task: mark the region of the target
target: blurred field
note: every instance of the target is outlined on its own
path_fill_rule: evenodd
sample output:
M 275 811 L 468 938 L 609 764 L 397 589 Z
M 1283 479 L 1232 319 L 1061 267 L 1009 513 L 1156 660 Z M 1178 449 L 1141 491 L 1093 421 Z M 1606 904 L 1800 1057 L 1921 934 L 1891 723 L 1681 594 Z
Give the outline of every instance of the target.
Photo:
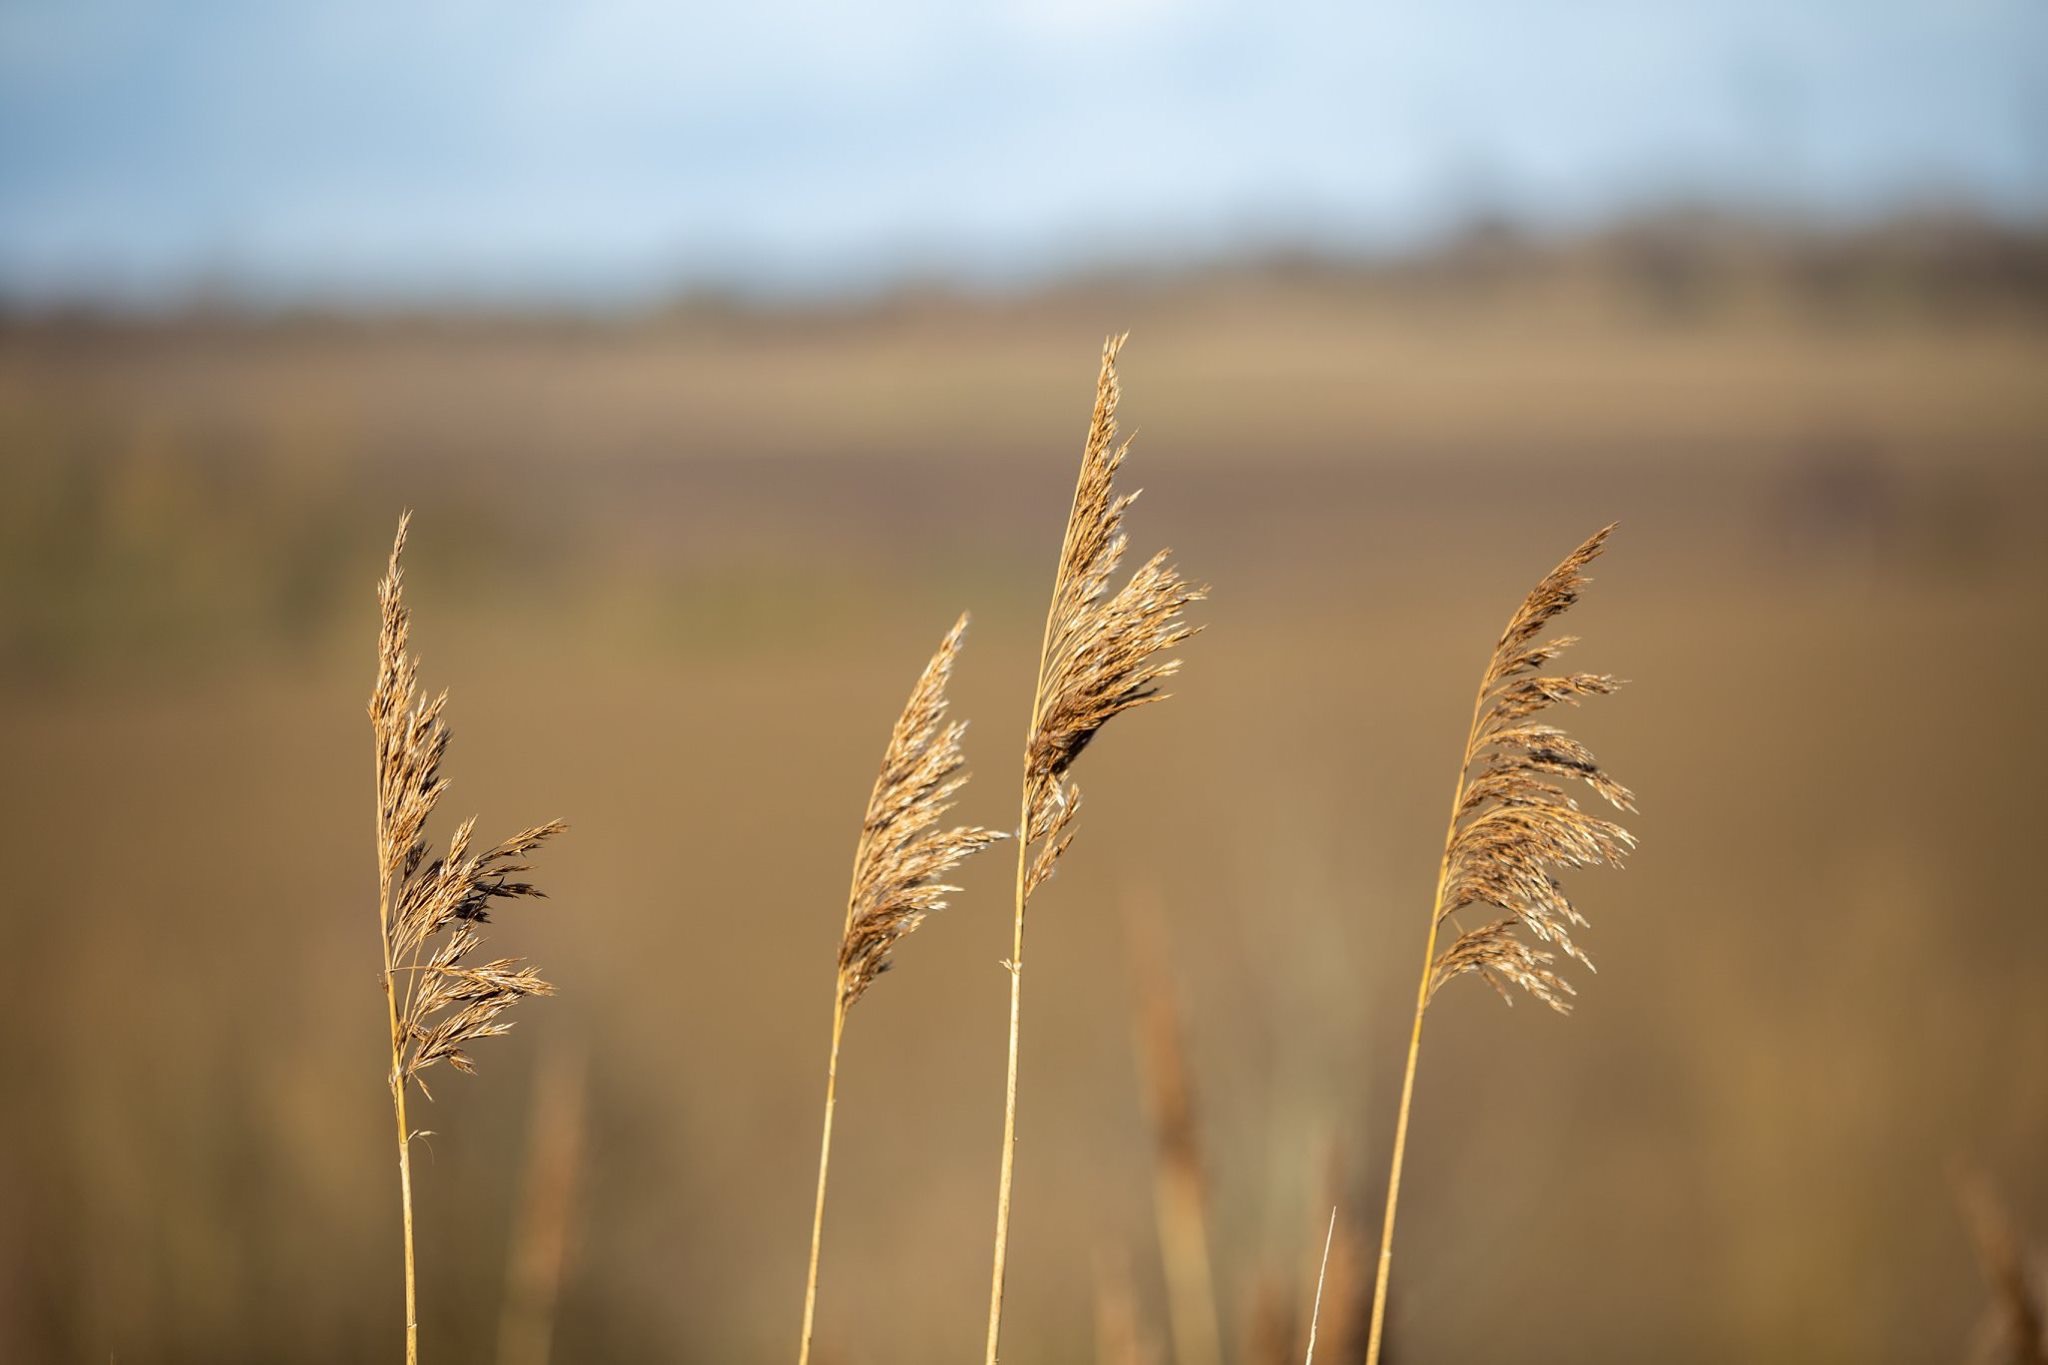
M 1586 663 L 1634 682 L 1575 726 L 1643 799 L 1635 863 L 1575 883 L 1600 971 L 1567 1021 L 1463 983 L 1427 1038 L 1395 1279 L 1394 1339 L 1402 1360 L 1912 1361 L 1960 1356 L 1985 1301 L 1950 1179 L 1980 1168 L 2037 1238 L 2048 1233 L 2048 937 L 2032 860 L 2048 719 L 2038 699 L 2048 567 L 2048 327 L 2042 247 L 1930 236 L 1799 251 L 1743 238 L 1539 248 L 1480 237 L 1428 263 L 1352 272 L 1306 262 L 969 300 L 934 293 L 796 312 L 707 303 L 621 320 L 187 316 L 154 322 L 43 318 L 0 328 L 0 825 L 9 832 L 3 929 L 17 969 L 0 1009 L 0 1357 L 17 1360 L 359 1361 L 397 1349 L 400 1283 L 377 987 L 367 722 L 376 579 L 398 509 L 417 508 L 410 584 L 427 683 L 453 689 L 452 815 L 477 810 L 487 831 L 560 813 L 574 828 L 540 869 L 553 900 L 493 936 L 539 959 L 562 988 L 427 1109 L 420 1176 L 423 1331 L 430 1359 L 489 1358 L 540 1043 L 588 1052 L 591 1127 L 557 1359 L 770 1359 L 794 1345 L 845 863 L 891 716 L 955 610 L 977 617 L 955 690 L 978 776 L 961 814 L 1008 822 L 1033 653 L 1103 332 L 1124 327 L 1138 535 L 1216 586 L 1177 698 L 1088 753 L 1081 836 L 1035 910 L 1008 1340 L 1017 1361 L 1088 1360 L 1097 1253 L 1130 1253 L 1146 1313 L 1161 1318 L 1120 908 L 1134 894 L 1168 907 L 1219 1219 L 1217 1257 L 1234 1342 L 1260 1276 L 1296 1276 L 1314 1238 L 1332 1143 L 1348 1176 L 1344 1217 L 1372 1236 L 1449 770 L 1484 651 L 1521 592 L 1589 530 L 1623 524 L 1575 625 Z M 911 944 L 849 1028 L 819 1333 L 839 1362 L 956 1360 L 979 1342 L 1001 1107 L 1008 877 L 992 860 Z

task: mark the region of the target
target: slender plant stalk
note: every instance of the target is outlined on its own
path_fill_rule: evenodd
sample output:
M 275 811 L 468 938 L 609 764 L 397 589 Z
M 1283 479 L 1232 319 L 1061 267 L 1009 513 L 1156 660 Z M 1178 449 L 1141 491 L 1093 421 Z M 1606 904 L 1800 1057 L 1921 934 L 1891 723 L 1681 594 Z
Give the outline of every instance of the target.
M 1512 1004 L 1507 986 L 1518 986 L 1562 1013 L 1574 989 L 1550 967 L 1560 953 L 1592 966 L 1570 937 L 1585 921 L 1564 895 L 1556 870 L 1619 863 L 1635 840 L 1617 824 L 1586 814 L 1553 778 L 1578 778 L 1618 810 L 1633 810 L 1633 796 L 1604 773 L 1588 750 L 1554 725 L 1531 723 L 1531 718 L 1554 706 L 1616 691 L 1620 681 L 1608 675 L 1579 673 L 1540 677 L 1542 668 L 1575 642 L 1569 637 L 1539 641 L 1548 623 L 1575 603 L 1586 581 L 1583 570 L 1603 549 L 1612 525 L 1588 539 L 1537 584 L 1517 609 L 1494 649 L 1478 690 L 1462 754 L 1435 888 L 1395 1130 L 1367 1351 L 1367 1365 L 1377 1365 L 1382 1350 L 1393 1242 L 1424 1019 L 1437 991 L 1454 975 L 1479 974 Z M 1458 911 L 1473 906 L 1494 907 L 1501 917 L 1459 935 L 1448 949 L 1438 952 L 1440 930 Z M 1523 931 L 1553 951 L 1522 941 Z
M 401 1050 L 404 1035 L 400 1031 L 391 936 L 390 879 L 388 871 L 380 875 L 380 932 L 384 957 L 383 986 L 387 999 L 391 1059 L 390 1084 L 395 1118 L 402 1215 L 407 1365 L 417 1365 L 417 1322 L 415 1253 L 408 1122 Z M 383 812 L 386 808 L 383 786 L 382 764 L 378 765 L 378 829 L 380 869 L 390 866 L 383 849 Z
M 1331 1246 L 1335 1233 L 1337 1210 L 1333 1205 L 1326 1233 L 1326 1237 L 1316 1283 L 1304 1360 L 1304 1365 L 1313 1365 L 1324 1285 Z
M 1406 1059 L 1392 1156 L 1368 1341 L 1368 1363 L 1376 1365 L 1380 1354 L 1398 1202 L 1424 1018 L 1431 996 L 1441 915 L 1433 912 L 1425 944 L 1422 970 Z M 1440 910 L 1464 801 L 1467 769 L 1462 769 L 1452 798 L 1450 821 L 1431 905 Z M 1485 696 L 1486 684 L 1482 683 L 1463 752 L 1469 760 Z
M 939 829 L 937 823 L 969 779 L 961 743 L 965 722 L 947 722 L 945 689 L 969 620 L 961 615 L 918 680 L 892 732 L 869 802 L 855 853 L 835 977 L 834 1009 L 798 1365 L 808 1365 L 813 1341 L 823 1226 L 835 1114 L 838 1064 L 848 1013 L 877 977 L 889 969 L 894 946 L 920 925 L 928 912 L 944 908 L 946 895 L 958 889 L 940 881 L 956 864 L 1007 835 L 974 827 Z
M 808 1365 L 813 1336 L 822 1233 L 836 1101 L 837 1068 L 846 1015 L 842 991 L 835 1001 L 823 1115 L 823 1122 L 799 1357 L 800 1365 Z
M 986 1350 L 987 1365 L 996 1365 L 998 1358 L 1014 1180 L 1016 1125 L 1017 1121 L 1022 972 L 1025 924 L 1028 840 L 1021 835 L 1029 826 L 1029 789 L 1020 812 L 1013 926 L 1013 943 L 1010 957 L 1004 964 L 1010 976 L 1010 989 L 1004 1117 L 994 1240 L 990 1312 Z M 1032 730 L 1035 734 L 1040 697 L 1034 694 Z
M 986 1351 L 987 1365 L 998 1363 L 1014 1185 L 1025 920 L 1031 895 L 1048 878 L 1070 842 L 1081 793 L 1066 780 L 1073 762 L 1110 718 L 1161 697 L 1157 685 L 1178 670 L 1179 660 L 1157 657 L 1193 635 L 1179 613 L 1206 592 L 1183 581 L 1163 550 L 1148 561 L 1113 595 L 1108 587 L 1127 545 L 1120 523 L 1135 494 L 1117 495 L 1113 480 L 1129 447 L 1116 441 L 1117 357 L 1124 338 L 1112 337 L 1103 346 L 1096 396 L 1041 643 L 1027 739 L 1019 818 L 1011 955 L 1004 965 L 1011 979 L 1004 1114 Z

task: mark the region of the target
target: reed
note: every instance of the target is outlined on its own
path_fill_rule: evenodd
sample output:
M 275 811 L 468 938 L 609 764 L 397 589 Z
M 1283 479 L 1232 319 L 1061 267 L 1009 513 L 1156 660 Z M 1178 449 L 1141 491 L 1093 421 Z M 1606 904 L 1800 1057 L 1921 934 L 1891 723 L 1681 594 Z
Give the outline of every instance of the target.
M 1182 579 L 1163 550 L 1151 558 L 1113 595 L 1108 588 L 1127 548 L 1122 519 L 1137 494 L 1118 494 L 1113 483 L 1130 446 L 1117 441 L 1116 412 L 1119 395 L 1116 362 L 1125 337 L 1108 338 L 1102 350 L 1096 395 L 1043 633 L 1027 735 L 1018 827 L 1012 951 L 1004 965 L 1011 982 L 1005 1102 L 986 1353 L 987 1365 L 998 1362 L 1014 1180 L 1025 921 L 1031 895 L 1049 878 L 1071 841 L 1081 793 L 1068 779 L 1072 765 L 1110 719 L 1161 697 L 1159 685 L 1178 670 L 1180 660 L 1161 656 L 1194 634 L 1180 612 L 1207 593 Z
M 526 997 L 553 993 L 534 966 L 513 958 L 472 962 L 493 902 L 542 896 L 532 884 L 514 879 L 530 870 L 523 857 L 567 827 L 557 821 L 524 830 L 491 848 L 472 852 L 473 818 L 457 827 L 444 854 L 429 860 L 424 827 L 449 784 L 439 770 L 449 742 L 445 691 L 428 699 L 418 689 L 418 660 L 409 654 L 410 610 L 404 605 L 402 558 L 411 516 L 402 515 L 378 595 L 381 611 L 377 674 L 368 708 L 375 744 L 380 939 L 390 1047 L 389 1083 L 395 1119 L 403 1231 L 407 1363 L 418 1362 L 415 1246 L 407 1094 L 415 1084 L 431 1100 L 422 1074 L 442 1061 L 459 1071 L 474 1072 L 467 1047 L 511 1028 L 504 1012 Z
M 1221 1365 L 1223 1355 L 1210 1245 L 1210 1202 L 1199 1137 L 1195 1096 L 1186 1056 L 1180 1012 L 1167 953 L 1166 933 L 1157 902 L 1149 898 L 1126 905 L 1127 938 L 1136 994 L 1136 1050 L 1153 1141 L 1154 1205 L 1175 1365 Z
M 1477 973 L 1512 1004 L 1508 986 L 1519 987 L 1560 1012 L 1569 1012 L 1572 987 L 1551 967 L 1560 953 L 1593 967 L 1570 934 L 1587 923 L 1564 894 L 1555 871 L 1602 864 L 1618 866 L 1635 841 L 1621 826 L 1584 812 L 1555 778 L 1580 780 L 1617 810 L 1634 810 L 1632 794 L 1605 774 L 1587 749 L 1558 728 L 1533 719 L 1555 706 L 1615 692 L 1619 680 L 1604 674 L 1543 672 L 1575 639 L 1540 639 L 1551 622 L 1575 603 L 1588 580 L 1583 571 L 1603 551 L 1612 525 L 1594 534 L 1540 581 L 1519 606 L 1493 650 L 1479 687 L 1455 785 L 1430 919 L 1397 1118 L 1367 1351 L 1368 1365 L 1380 1357 L 1398 1200 L 1424 1016 L 1439 989 L 1454 976 Z M 1467 907 L 1488 907 L 1488 922 L 1460 933 L 1440 955 L 1437 946 L 1443 926 Z
M 834 1006 L 816 1194 L 799 1353 L 800 1365 L 809 1361 L 813 1337 L 823 1222 L 836 1103 L 837 1068 L 848 1011 L 890 966 L 893 948 L 932 912 L 944 908 L 946 895 L 958 889 L 939 880 L 967 857 L 1008 835 L 974 827 L 936 828 L 969 778 L 962 749 L 965 722 L 948 722 L 946 689 L 969 619 L 963 613 L 926 666 L 893 729 L 867 807 L 855 853 L 835 977 Z

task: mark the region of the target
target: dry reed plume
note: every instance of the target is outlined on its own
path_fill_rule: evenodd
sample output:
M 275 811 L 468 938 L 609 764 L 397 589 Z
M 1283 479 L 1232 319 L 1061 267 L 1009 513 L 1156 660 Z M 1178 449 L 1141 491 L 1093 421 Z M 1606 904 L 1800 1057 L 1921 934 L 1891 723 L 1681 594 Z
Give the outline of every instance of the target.
M 1160 656 L 1193 634 L 1180 612 L 1207 591 L 1188 584 L 1169 563 L 1167 550 L 1154 555 L 1112 596 L 1108 587 L 1127 547 L 1121 519 L 1137 494 L 1119 495 L 1113 483 L 1129 447 L 1116 441 L 1117 359 L 1124 337 L 1104 342 L 1095 401 L 1045 624 L 1028 729 L 1019 818 L 1012 951 L 1005 965 L 1011 986 L 1004 1126 L 999 1181 L 986 1357 L 987 1365 L 998 1361 L 1014 1173 L 1024 927 L 1030 896 L 1043 884 L 1070 843 L 1081 794 L 1067 779 L 1074 761 L 1110 719 L 1159 698 L 1158 684 L 1178 670 L 1179 660 Z
M 1620 863 L 1635 841 L 1621 826 L 1584 812 L 1555 779 L 1578 779 L 1618 810 L 1634 810 L 1631 793 L 1606 775 L 1588 750 L 1560 729 L 1533 719 L 1553 706 L 1615 691 L 1619 680 L 1601 673 L 1546 674 L 1542 671 L 1574 642 L 1572 636 L 1540 640 L 1550 623 L 1575 603 L 1587 581 L 1583 570 L 1601 553 L 1613 526 L 1594 534 L 1540 581 L 1519 606 L 1494 649 L 1476 698 L 1454 793 L 1427 938 L 1397 1120 L 1367 1353 L 1368 1365 L 1380 1356 L 1396 1212 L 1424 1014 L 1439 989 L 1454 976 L 1476 972 L 1512 1003 L 1507 987 L 1519 987 L 1560 1012 L 1568 1012 L 1572 987 L 1552 968 L 1560 953 L 1592 966 L 1570 935 L 1586 923 L 1564 894 L 1555 870 Z M 1491 907 L 1487 923 L 1459 933 L 1447 950 L 1436 951 L 1443 924 L 1466 907 Z
M 530 870 L 523 857 L 566 827 L 557 821 L 525 830 L 482 852 L 471 852 L 474 819 L 458 826 L 445 853 L 429 860 L 424 826 L 449 784 L 439 771 L 449 743 L 444 692 L 427 699 L 419 692 L 416 658 L 408 654 L 410 613 L 403 601 L 403 557 L 410 513 L 401 518 L 385 576 L 377 589 L 381 611 L 377 677 L 368 707 L 375 740 L 380 931 L 390 1044 L 389 1082 L 395 1115 L 403 1219 L 407 1365 L 417 1361 L 416 1287 L 407 1091 L 415 1083 L 429 1096 L 421 1074 L 443 1060 L 461 1072 L 474 1071 L 466 1047 L 510 1029 L 503 1012 L 525 997 L 553 992 L 534 967 L 512 958 L 472 963 L 492 901 L 542 895 L 533 885 L 510 879 Z
M 892 949 L 933 911 L 944 908 L 946 895 L 958 889 L 940 881 L 957 863 L 1008 835 L 975 827 L 936 828 L 968 779 L 961 743 L 967 724 L 947 721 L 946 687 L 969 619 L 964 613 L 945 637 L 918 680 L 892 732 L 868 805 L 856 849 L 835 979 L 835 999 L 816 1196 L 799 1357 L 800 1364 L 809 1360 L 813 1335 L 821 1238 L 836 1098 L 837 1064 L 848 1010 L 889 966 Z

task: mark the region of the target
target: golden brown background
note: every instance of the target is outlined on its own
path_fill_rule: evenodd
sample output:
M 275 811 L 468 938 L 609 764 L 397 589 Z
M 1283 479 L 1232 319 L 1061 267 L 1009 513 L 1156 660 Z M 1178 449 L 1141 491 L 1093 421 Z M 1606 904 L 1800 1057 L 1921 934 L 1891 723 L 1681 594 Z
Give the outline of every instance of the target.
M 1573 879 L 1599 969 L 1568 1020 L 1461 982 L 1430 1015 L 1395 1270 L 1394 1349 L 1403 1360 L 1907 1361 L 1963 1357 L 1987 1300 L 1954 1191 L 1959 1172 L 1986 1176 L 2022 1229 L 2048 1234 L 2048 929 L 2038 876 L 2048 487 L 2048 249 L 2038 238 L 1932 219 L 1828 238 L 1654 222 L 1549 247 L 1489 234 L 1374 270 L 1292 262 L 971 297 L 925 292 L 808 310 L 692 304 L 630 318 L 187 314 L 148 322 L 44 315 L 0 329 L 0 822 L 7 852 L 0 1100 L 0 1356 L 11 1360 L 356 1361 L 396 1351 L 401 1277 L 376 965 L 368 722 L 377 577 L 399 509 L 416 508 L 409 586 L 427 683 L 453 689 L 450 820 L 475 810 L 486 833 L 559 814 L 574 826 L 540 866 L 551 901 L 506 915 L 491 942 L 538 958 L 561 988 L 427 1105 L 418 1171 L 424 1337 L 430 1359 L 490 1360 L 543 1053 L 587 1060 L 585 1127 L 557 1360 L 773 1360 L 794 1345 L 844 871 L 889 721 L 955 611 L 976 614 L 954 693 L 977 774 L 960 814 L 996 826 L 1010 819 L 1034 651 L 1103 333 L 1123 328 L 1136 550 L 1166 544 L 1214 591 L 1172 702 L 1119 723 L 1078 769 L 1090 803 L 1074 850 L 1034 907 L 1008 1351 L 1017 1362 L 1090 1360 L 1101 1267 L 1128 1264 L 1147 1321 L 1163 1322 L 1123 908 L 1152 897 L 1168 917 L 1212 1194 L 1227 1343 L 1245 1339 L 1260 1283 L 1290 1302 L 1320 1241 L 1334 1153 L 1344 1224 L 1374 1239 L 1396 1083 L 1455 748 L 1485 650 L 1522 591 L 1599 524 L 1622 526 L 1574 620 L 1583 664 L 1633 681 L 1572 723 L 1642 800 L 1632 866 Z M 957 1361 L 980 1342 L 1000 1119 L 1009 884 L 1000 853 L 978 864 L 849 1025 L 819 1333 L 837 1362 Z

